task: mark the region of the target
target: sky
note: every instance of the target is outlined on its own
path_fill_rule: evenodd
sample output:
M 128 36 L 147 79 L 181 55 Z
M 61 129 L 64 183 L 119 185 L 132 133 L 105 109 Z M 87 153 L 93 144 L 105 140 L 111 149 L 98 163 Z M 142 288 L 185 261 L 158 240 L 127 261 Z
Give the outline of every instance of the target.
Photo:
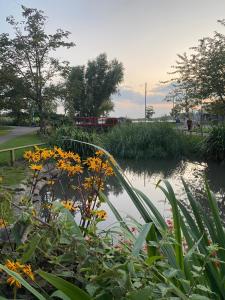
M 200 38 L 213 35 L 214 30 L 222 32 L 225 30 L 216 21 L 225 18 L 225 0 L 103 0 L 0 0 L 0 32 L 10 32 L 10 26 L 5 22 L 5 18 L 10 15 L 14 15 L 16 19 L 20 19 L 22 5 L 43 10 L 49 18 L 46 28 L 49 33 L 61 28 L 71 32 L 70 40 L 75 42 L 76 48 L 57 50 L 56 55 L 64 60 L 68 60 L 72 66 L 86 64 L 89 59 L 93 59 L 101 53 L 107 53 L 109 60 L 116 58 L 124 64 L 124 80 L 120 87 L 120 93 L 111 97 L 116 105 L 112 116 L 126 116 L 132 118 L 144 117 L 144 86 L 147 82 L 147 104 L 152 105 L 155 111 L 155 117 L 170 113 L 171 104 L 164 102 L 163 99 L 168 91 L 168 87 L 159 83 L 170 78 L 168 74 L 178 55 L 189 51 L 190 46 L 195 46 Z

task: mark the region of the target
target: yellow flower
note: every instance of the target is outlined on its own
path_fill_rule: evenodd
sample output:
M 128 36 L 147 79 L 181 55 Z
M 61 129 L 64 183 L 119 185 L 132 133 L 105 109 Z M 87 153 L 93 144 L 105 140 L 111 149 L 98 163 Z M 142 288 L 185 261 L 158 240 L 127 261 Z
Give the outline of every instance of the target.
M 52 208 L 52 203 L 45 203 L 41 205 L 43 206 L 42 207 L 46 209 L 51 210 Z
M 110 165 L 108 161 L 106 161 L 106 162 L 102 164 L 102 168 L 105 172 L 106 177 L 107 176 L 111 176 L 114 175 L 113 169 Z
M 68 175 L 71 176 L 72 176 L 78 173 L 82 173 L 83 171 L 83 167 L 81 165 L 77 165 L 73 166 L 69 165 L 66 169 L 67 172 L 68 170 Z
M 55 181 L 53 180 L 48 180 L 47 183 L 49 185 L 54 185 Z
M 104 210 L 98 210 L 100 211 L 96 211 L 95 214 L 96 215 L 98 219 L 105 220 L 107 217 L 107 212 Z
M 5 228 L 5 227 L 7 223 L 4 219 L 0 219 L 0 228 Z
M 95 152 L 95 155 L 98 156 L 103 156 L 104 155 L 104 151 L 100 150 L 99 150 Z
M 33 155 L 33 152 L 31 151 L 26 151 L 24 154 L 24 158 L 28 160 L 31 160 Z
M 23 273 L 27 275 L 30 279 L 34 281 L 35 280 L 34 275 L 33 273 L 30 265 L 25 265 L 22 269 Z
M 21 275 L 21 276 L 24 274 L 32 280 L 34 281 L 34 275 L 33 273 L 30 265 L 23 265 L 19 262 L 17 261 L 15 262 L 8 259 L 5 264 L 6 267 L 11 270 Z M 10 286 L 14 285 L 17 288 L 21 288 L 21 286 L 20 282 L 17 281 L 14 277 L 10 276 L 7 280 L 7 282 Z
M 9 269 L 13 271 L 17 271 L 17 264 L 14 262 L 8 259 L 7 260 L 5 264 L 5 266 Z
M 44 160 L 50 159 L 50 158 L 54 157 L 55 153 L 53 150 L 49 150 L 45 149 L 41 152 L 41 158 Z
M 18 281 L 13 277 L 10 276 L 7 280 L 7 282 L 11 287 L 13 285 L 17 288 L 21 288 L 22 287 L 19 281 Z
M 3 177 L 1 175 L 0 178 L 0 184 L 3 180 Z
M 37 216 L 37 213 L 35 209 L 32 209 L 32 216 L 35 217 Z
M 97 157 L 91 157 L 87 158 L 84 162 L 84 164 L 88 165 L 88 169 L 94 172 L 98 172 L 97 173 L 101 171 L 102 167 L 102 162 L 101 158 Z
M 65 201 L 61 201 L 61 203 L 64 207 L 65 208 L 69 210 L 70 211 L 76 211 L 77 209 L 78 208 L 74 206 L 74 202 L 70 200 L 63 200 Z
M 35 171 L 39 171 L 42 170 L 43 166 L 44 165 L 40 165 L 32 164 L 30 167 L 31 169 Z
M 90 176 L 92 177 L 86 177 L 84 180 L 83 186 L 86 190 L 95 188 L 96 189 L 99 191 L 103 191 L 104 189 L 104 183 L 102 179 L 98 177 L 94 176 Z

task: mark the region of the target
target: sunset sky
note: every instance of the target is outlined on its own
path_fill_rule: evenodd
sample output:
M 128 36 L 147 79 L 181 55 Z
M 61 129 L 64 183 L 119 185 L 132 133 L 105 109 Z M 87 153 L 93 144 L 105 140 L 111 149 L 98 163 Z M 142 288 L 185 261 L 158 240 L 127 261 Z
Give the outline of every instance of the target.
M 73 65 L 86 64 L 88 60 L 94 58 L 101 53 L 106 52 L 109 59 L 116 58 L 123 63 L 125 70 L 124 80 L 120 88 L 120 94 L 113 97 L 115 104 L 115 110 L 111 115 L 117 116 L 144 117 L 144 83 L 148 83 L 148 94 L 147 103 L 153 105 L 157 116 L 170 112 L 169 104 L 161 101 L 168 91 L 168 87 L 160 85 L 160 81 L 168 79 L 167 73 L 176 60 L 176 54 L 188 51 L 189 47 L 196 45 L 199 38 L 212 35 L 214 30 L 224 32 L 224 28 L 218 24 L 216 20 L 225 18 L 225 0 L 104 0 L 0 0 L 0 32 L 10 32 L 10 27 L 5 21 L 6 16 L 11 15 L 20 18 L 20 5 L 42 9 L 49 18 L 47 26 L 47 32 L 54 32 L 58 27 L 72 32 L 70 40 L 76 42 L 76 48 L 57 50 L 57 55 L 64 60 L 68 60 Z

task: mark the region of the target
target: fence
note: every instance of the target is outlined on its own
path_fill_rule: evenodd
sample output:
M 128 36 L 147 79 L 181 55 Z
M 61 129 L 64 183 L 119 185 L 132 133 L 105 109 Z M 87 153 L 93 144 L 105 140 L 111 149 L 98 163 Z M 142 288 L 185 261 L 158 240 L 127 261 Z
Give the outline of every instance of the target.
M 41 143 L 37 144 L 34 144 L 22 146 L 12 148 L 4 149 L 0 150 L 0 155 L 1 153 L 10 152 L 10 165 L 13 166 L 15 162 L 16 158 L 16 151 L 21 149 L 32 148 L 32 147 L 44 145 L 46 143 Z

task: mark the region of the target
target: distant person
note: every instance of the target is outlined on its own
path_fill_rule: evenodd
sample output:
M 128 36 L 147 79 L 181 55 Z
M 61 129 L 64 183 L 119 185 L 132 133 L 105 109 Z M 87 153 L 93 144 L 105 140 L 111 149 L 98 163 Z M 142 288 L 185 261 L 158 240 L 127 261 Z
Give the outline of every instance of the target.
M 189 117 L 187 121 L 188 132 L 189 131 L 191 131 L 192 127 L 192 121 Z

